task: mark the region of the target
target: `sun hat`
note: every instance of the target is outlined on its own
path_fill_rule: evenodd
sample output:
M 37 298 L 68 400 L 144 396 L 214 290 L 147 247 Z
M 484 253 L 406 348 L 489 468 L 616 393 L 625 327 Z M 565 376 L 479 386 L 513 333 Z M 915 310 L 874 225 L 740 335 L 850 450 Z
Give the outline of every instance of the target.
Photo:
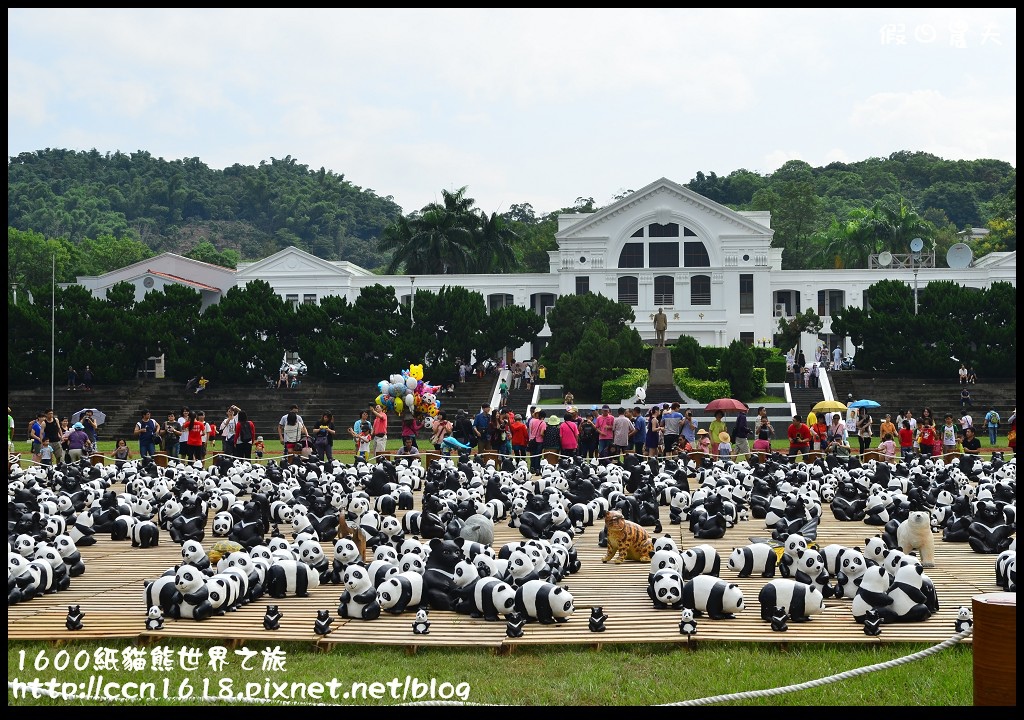
M 561 423 L 561 419 L 557 415 L 551 414 L 546 420 L 547 425 L 556 426 Z
M 72 427 L 73 429 L 84 430 L 84 425 L 80 422 L 76 422 Z
M 702 428 L 697 431 L 697 435 L 707 435 L 709 434 L 707 430 Z
M 719 434 L 719 441 L 722 442 L 729 442 L 730 438 L 730 437 L 729 433 L 725 431 L 721 431 Z

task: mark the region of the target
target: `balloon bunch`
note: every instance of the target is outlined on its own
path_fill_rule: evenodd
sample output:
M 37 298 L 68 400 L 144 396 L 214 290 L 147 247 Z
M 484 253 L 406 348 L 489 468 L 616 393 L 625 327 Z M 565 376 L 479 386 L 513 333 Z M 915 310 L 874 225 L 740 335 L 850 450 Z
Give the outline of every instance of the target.
M 389 379 L 380 381 L 377 385 L 379 393 L 375 399 L 376 403 L 400 415 L 407 410 L 412 411 L 417 418 L 434 418 L 438 413 L 442 402 L 435 396 L 440 387 L 428 384 L 423 379 L 423 365 L 410 364 L 409 369 L 391 375 Z

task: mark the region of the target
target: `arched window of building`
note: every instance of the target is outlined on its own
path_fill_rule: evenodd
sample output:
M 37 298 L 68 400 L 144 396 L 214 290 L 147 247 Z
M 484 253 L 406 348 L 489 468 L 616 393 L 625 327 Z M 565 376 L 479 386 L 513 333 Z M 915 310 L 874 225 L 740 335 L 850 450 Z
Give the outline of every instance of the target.
M 659 306 L 674 306 L 674 276 L 663 275 L 654 277 L 654 305 Z
M 711 277 L 707 275 L 694 275 L 690 281 L 690 305 L 711 305 Z
M 638 306 L 638 278 L 635 276 L 626 276 L 618 278 L 618 302 L 632 306 Z

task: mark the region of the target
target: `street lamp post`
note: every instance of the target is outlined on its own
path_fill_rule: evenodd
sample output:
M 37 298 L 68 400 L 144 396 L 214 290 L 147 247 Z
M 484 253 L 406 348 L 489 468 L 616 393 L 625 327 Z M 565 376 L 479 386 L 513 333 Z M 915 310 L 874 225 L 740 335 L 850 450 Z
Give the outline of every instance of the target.
M 414 308 L 415 284 L 415 276 L 410 276 L 411 289 L 410 298 L 410 324 L 414 324 L 414 318 L 413 314 Z
M 914 308 L 915 316 L 918 315 L 918 274 L 919 270 L 918 263 L 916 257 L 913 262 L 914 262 L 913 270 L 914 280 Z

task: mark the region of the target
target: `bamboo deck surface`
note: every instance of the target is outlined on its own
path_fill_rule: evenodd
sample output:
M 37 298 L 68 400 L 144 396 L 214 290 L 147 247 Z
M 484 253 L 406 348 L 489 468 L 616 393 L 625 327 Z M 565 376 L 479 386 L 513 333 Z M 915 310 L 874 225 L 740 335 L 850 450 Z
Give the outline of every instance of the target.
M 339 619 L 336 610 L 342 586 L 323 584 L 304 598 L 273 599 L 266 596 L 233 612 L 202 621 L 166 619 L 162 631 L 147 632 L 143 580 L 154 579 L 180 560 L 180 549 L 163 530 L 158 548 L 136 549 L 127 542 L 101 537 L 95 546 L 80 548 L 87 567 L 83 575 L 71 579 L 70 588 L 8 607 L 8 640 L 135 639 L 151 643 L 163 638 L 209 638 L 235 645 L 248 641 L 300 641 L 313 643 L 325 650 L 348 644 L 402 645 L 411 650 L 421 646 L 477 646 L 509 651 L 520 645 L 569 644 L 596 646 L 617 643 L 757 642 L 784 643 L 833 643 L 940 642 L 952 636 L 958 607 L 971 607 L 973 596 L 1001 591 L 995 582 L 995 555 L 975 554 L 967 543 L 945 543 L 936 535 L 936 566 L 925 571 L 935 584 L 940 610 L 925 622 L 884 624 L 880 636 L 868 637 L 852 618 L 849 599 L 827 599 L 825 612 L 804 623 L 789 623 L 788 632 L 775 632 L 760 618 L 758 592 L 768 580 L 760 577 L 740 578 L 727 565 L 732 548 L 748 544 L 750 536 L 768 537 L 763 520 L 742 521 L 717 540 L 695 540 L 684 525 L 668 525 L 668 508 L 662 507 L 663 534 L 670 533 L 682 549 L 704 542 L 715 547 L 721 558 L 721 578 L 741 585 L 746 608 L 733 619 L 697 618 L 697 632 L 690 638 L 679 634 L 680 611 L 654 609 L 646 591 L 649 563 L 602 564 L 605 549 L 598 547 L 599 526 L 590 527 L 574 541 L 582 568 L 561 583 L 573 594 L 576 610 L 566 623 L 548 625 L 528 621 L 521 638 L 507 638 L 505 621 L 491 622 L 449 612 L 430 610 L 430 634 L 417 635 L 412 632 L 413 611 L 394 616 L 386 613 L 374 621 Z M 827 507 L 816 537 L 820 546 L 835 543 L 863 549 L 864 539 L 880 533 L 882 529 L 859 522 L 837 522 Z M 318 610 L 328 609 L 334 618 L 331 634 L 323 637 L 314 634 L 314 621 Z M 84 614 L 83 629 L 71 632 L 64 627 L 67 607 L 78 604 Z M 277 631 L 265 631 L 262 621 L 267 604 L 277 604 L 283 617 Z M 494 547 L 524 538 L 504 522 L 496 525 Z M 605 632 L 590 632 L 588 625 L 591 606 L 601 606 L 607 616 Z M 211 547 L 212 512 L 203 546 Z M 325 554 L 333 558 L 333 544 L 324 542 Z

